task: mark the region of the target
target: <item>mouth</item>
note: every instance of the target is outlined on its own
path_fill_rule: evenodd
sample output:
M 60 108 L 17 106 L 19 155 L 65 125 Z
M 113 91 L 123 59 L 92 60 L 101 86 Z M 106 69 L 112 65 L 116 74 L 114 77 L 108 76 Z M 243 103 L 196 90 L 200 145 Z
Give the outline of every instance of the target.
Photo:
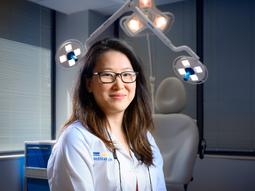
M 126 97 L 126 95 L 124 94 L 111 94 L 110 97 L 114 99 L 122 99 Z

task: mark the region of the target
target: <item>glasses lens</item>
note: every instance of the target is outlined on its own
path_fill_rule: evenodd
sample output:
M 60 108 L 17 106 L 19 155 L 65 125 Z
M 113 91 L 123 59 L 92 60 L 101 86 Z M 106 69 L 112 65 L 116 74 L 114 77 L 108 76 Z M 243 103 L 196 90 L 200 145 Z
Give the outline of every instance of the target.
M 99 75 L 100 79 L 102 83 L 111 83 L 115 81 L 116 80 L 116 76 L 120 76 L 122 81 L 125 83 L 131 83 L 135 81 L 136 81 L 137 72 L 130 71 L 119 73 L 111 72 L 105 71 L 107 72 L 101 72 L 96 74 Z
M 100 76 L 100 80 L 104 83 L 110 83 L 114 81 L 115 80 L 115 76 L 116 74 L 112 72 L 102 72 L 98 75 Z
M 136 79 L 136 77 L 137 73 L 135 72 L 130 71 L 128 72 L 122 72 L 121 75 L 122 81 L 126 83 L 131 83 L 135 81 Z

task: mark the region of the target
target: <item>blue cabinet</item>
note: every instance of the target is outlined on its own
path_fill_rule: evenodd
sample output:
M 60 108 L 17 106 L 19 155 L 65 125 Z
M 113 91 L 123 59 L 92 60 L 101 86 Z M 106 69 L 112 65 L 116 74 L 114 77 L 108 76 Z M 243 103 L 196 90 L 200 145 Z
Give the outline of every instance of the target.
M 55 141 L 26 141 L 25 144 L 25 182 L 24 187 L 25 185 L 25 191 L 50 191 L 47 178 L 47 165 L 53 146 L 55 143 Z

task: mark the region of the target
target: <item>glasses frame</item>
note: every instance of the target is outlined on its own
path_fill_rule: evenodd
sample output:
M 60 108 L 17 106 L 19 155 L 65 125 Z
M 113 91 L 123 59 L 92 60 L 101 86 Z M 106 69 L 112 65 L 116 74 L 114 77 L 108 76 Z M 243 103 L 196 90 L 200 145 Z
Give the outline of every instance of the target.
M 122 82 L 125 83 L 133 83 L 135 82 L 137 78 L 138 72 L 132 71 L 126 71 L 118 73 L 117 72 L 107 71 L 103 71 L 101 72 L 94 72 L 93 75 L 95 75 L 99 76 L 100 82 L 104 84 L 108 84 L 113 83 L 116 81 L 117 76 L 119 76 Z M 135 77 L 136 78 L 132 81 L 130 82 L 127 82 L 123 80 L 123 76 L 122 75 L 126 73 L 132 73 Z M 113 76 L 113 80 L 110 82 L 106 82 L 102 80 L 102 74 L 106 74 L 104 73 L 111 73 Z

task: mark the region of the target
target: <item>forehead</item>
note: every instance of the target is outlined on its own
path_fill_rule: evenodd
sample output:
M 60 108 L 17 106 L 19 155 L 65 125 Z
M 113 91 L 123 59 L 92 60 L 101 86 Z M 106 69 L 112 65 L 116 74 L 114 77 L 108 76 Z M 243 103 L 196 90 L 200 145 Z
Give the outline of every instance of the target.
M 109 50 L 100 55 L 96 62 L 95 69 L 123 69 L 127 68 L 128 70 L 129 68 L 131 69 L 133 68 L 131 63 L 128 57 L 123 53 L 119 51 L 113 50 Z

